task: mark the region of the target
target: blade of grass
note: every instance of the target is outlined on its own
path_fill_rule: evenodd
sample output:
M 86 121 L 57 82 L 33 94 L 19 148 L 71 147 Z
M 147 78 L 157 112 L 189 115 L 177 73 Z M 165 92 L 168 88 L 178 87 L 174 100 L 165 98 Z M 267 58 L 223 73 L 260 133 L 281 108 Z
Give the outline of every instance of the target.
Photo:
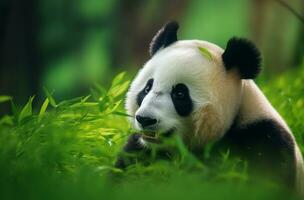
M 34 97 L 35 96 L 31 97 L 30 97 L 28 101 L 21 111 L 19 117 L 18 121 L 19 123 L 26 118 L 32 115 L 32 104 Z
M 49 103 L 49 99 L 47 97 L 41 107 L 40 111 L 38 115 L 38 122 L 40 122 L 44 115 Z
M 3 103 L 11 100 L 13 98 L 11 96 L 3 95 L 1 96 L 0 97 L 0 103 Z
M 46 87 L 43 87 L 43 89 L 45 93 L 45 94 L 49 100 L 50 104 L 54 107 L 56 108 L 57 106 L 55 99 L 53 98 L 51 94 L 47 89 Z

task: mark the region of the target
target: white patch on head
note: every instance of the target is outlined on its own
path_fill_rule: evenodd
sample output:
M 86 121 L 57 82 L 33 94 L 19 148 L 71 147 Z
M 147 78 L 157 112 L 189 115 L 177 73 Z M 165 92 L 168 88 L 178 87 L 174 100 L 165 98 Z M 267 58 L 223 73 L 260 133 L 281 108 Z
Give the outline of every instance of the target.
M 157 119 L 158 123 L 154 128 L 159 131 L 168 131 L 175 128 L 184 138 L 191 138 L 191 143 L 204 143 L 213 139 L 219 139 L 230 126 L 237 111 L 239 94 L 241 89 L 240 79 L 236 73 L 227 73 L 222 63 L 221 57 L 223 50 L 217 46 L 207 42 L 195 40 L 189 41 L 179 41 L 159 51 L 148 61 L 132 83 L 127 96 L 126 103 L 126 107 L 128 114 L 133 116 L 138 115 L 148 116 Z M 188 87 L 193 104 L 193 112 L 187 117 L 182 117 L 178 115 L 174 107 L 170 94 L 172 87 L 179 83 L 183 83 Z M 138 94 L 145 86 L 147 82 L 151 78 L 155 79 L 151 90 L 144 99 L 140 107 L 137 106 L 136 99 Z M 212 59 L 206 57 L 199 52 L 199 47 L 207 49 L 212 56 Z M 131 119 L 135 128 L 142 130 L 135 118 Z

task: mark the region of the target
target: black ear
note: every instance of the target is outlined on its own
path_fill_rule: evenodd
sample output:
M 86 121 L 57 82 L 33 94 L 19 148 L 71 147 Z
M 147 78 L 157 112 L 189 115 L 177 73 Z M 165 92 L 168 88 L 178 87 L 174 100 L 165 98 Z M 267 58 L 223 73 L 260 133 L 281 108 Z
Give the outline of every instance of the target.
M 234 37 L 228 41 L 226 48 L 223 54 L 222 53 L 222 58 L 225 66 L 227 70 L 229 70 L 233 68 L 237 68 L 239 72 L 242 79 L 252 79 L 256 78 L 260 71 L 261 67 L 261 56 L 259 51 L 253 43 L 246 39 L 238 38 Z
M 179 27 L 178 23 L 174 21 L 172 21 L 163 26 L 157 33 L 153 38 L 150 44 L 150 48 L 149 51 L 151 56 L 153 56 L 159 49 L 163 47 L 164 48 L 177 41 L 177 31 Z

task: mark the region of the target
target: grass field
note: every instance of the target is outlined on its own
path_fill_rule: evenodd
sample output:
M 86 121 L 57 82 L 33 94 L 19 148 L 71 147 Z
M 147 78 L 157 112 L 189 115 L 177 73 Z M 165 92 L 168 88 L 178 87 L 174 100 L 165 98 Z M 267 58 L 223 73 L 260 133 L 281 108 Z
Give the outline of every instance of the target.
M 46 99 L 42 105 L 36 105 L 34 96 L 30 98 L 27 104 L 21 107 L 15 105 L 9 96 L 0 96 L 0 103 L 11 103 L 13 113 L 3 116 L 0 121 L 0 199 L 86 199 L 90 198 L 107 199 L 157 199 L 161 198 L 192 199 L 297 199 L 297 197 L 274 183 L 260 180 L 254 177 L 249 177 L 246 172 L 246 164 L 230 159 L 228 154 L 224 154 L 215 167 L 211 167 L 194 158 L 178 140 L 175 141 L 180 154 L 172 162 L 159 161 L 147 166 L 137 164 L 124 171 L 112 167 L 116 156 L 127 136 L 133 132 L 125 116 L 123 106 L 123 98 L 129 84 L 123 73 L 114 78 L 111 88 L 105 89 L 97 84 L 89 91 L 90 95 L 65 101 L 57 102 L 52 96 L 52 92 L 45 89 Z M 304 152 L 304 86 L 304 66 L 274 79 L 259 78 L 258 83 L 274 105 L 287 121 L 294 133 L 301 147 L 302 152 Z

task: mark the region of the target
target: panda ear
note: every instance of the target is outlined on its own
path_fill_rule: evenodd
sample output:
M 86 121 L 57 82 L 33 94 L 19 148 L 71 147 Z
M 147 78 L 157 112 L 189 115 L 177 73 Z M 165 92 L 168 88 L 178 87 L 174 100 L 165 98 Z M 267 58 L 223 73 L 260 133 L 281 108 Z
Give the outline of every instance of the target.
M 229 40 L 227 44 L 226 48 L 223 54 L 222 53 L 222 58 L 225 66 L 227 70 L 229 70 L 233 68 L 237 68 L 239 72 L 242 79 L 252 79 L 256 78 L 260 71 L 261 67 L 261 56 L 259 51 L 253 43 L 247 39 L 237 38 L 234 37 Z
M 177 41 L 177 31 L 179 27 L 178 23 L 174 21 L 173 21 L 164 25 L 157 33 L 153 38 L 150 44 L 150 47 L 149 52 L 151 56 L 152 57 L 159 49 L 163 47 L 164 48 Z

